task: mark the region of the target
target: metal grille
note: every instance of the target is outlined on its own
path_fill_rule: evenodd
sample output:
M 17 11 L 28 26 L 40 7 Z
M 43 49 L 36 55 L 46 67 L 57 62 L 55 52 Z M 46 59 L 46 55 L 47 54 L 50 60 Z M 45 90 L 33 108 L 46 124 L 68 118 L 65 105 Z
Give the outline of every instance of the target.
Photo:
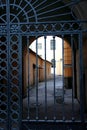
M 34 69 L 35 75 L 34 79 L 36 79 L 32 87 L 31 82 L 31 78 L 32 74 L 30 73 L 33 73 L 30 66 L 34 64 L 32 63 L 31 58 L 31 51 L 29 48 L 29 37 L 26 39 L 28 39 L 27 44 L 28 42 L 27 49 L 28 47 L 27 52 L 28 56 L 27 59 L 28 63 L 27 63 L 29 68 L 28 71 L 28 83 L 27 96 L 24 100 L 23 98 L 23 125 L 24 129 L 29 127 L 32 129 L 32 126 L 28 124 L 29 121 L 31 125 L 33 123 L 35 126 L 33 128 L 35 127 L 37 129 L 44 129 L 47 121 L 48 125 L 47 128 L 51 129 L 50 125 L 49 124 L 51 121 L 52 125 L 52 129 L 55 129 L 56 126 L 57 130 L 59 128 L 62 129 L 73 129 L 73 130 L 77 127 L 81 130 L 83 126 L 85 128 L 86 115 L 84 115 L 84 109 L 83 94 L 84 94 L 82 86 L 83 86 L 81 79 L 82 80 L 82 59 L 81 41 L 80 37 L 82 35 L 80 31 L 77 31 L 77 33 L 73 31 L 73 34 L 71 31 L 71 35 L 69 32 L 68 38 L 69 37 L 71 52 L 71 56 L 69 55 L 71 58 L 71 64 L 65 64 L 66 62 L 64 59 L 64 38 L 66 38 L 67 34 L 68 33 L 63 34 L 59 33 L 59 35 L 62 39 L 61 45 L 62 44 L 62 69 L 62 75 L 60 76 L 56 76 L 55 61 L 55 48 L 52 53 L 53 55 L 54 63 L 53 61 L 54 66 L 53 71 L 53 78 L 52 76 L 50 80 L 47 76 L 47 63 L 46 65 L 47 59 L 46 60 L 47 54 L 47 49 L 46 51 L 47 45 L 47 40 L 48 34 L 46 37 L 46 33 L 45 31 L 45 36 L 43 36 L 43 39 L 42 44 L 44 44 L 44 59 L 45 57 L 44 62 L 46 63 L 42 64 L 42 69 L 43 69 L 41 73 L 45 73 L 44 74 L 43 82 L 40 82 L 39 78 L 39 69 L 40 65 L 39 58 L 39 51 L 38 46 L 39 42 L 38 38 L 40 35 L 33 38 L 37 39 L 35 43 L 36 51 L 37 52 L 33 52 L 35 56 L 34 65 L 35 63 Z M 75 63 L 73 62 L 76 62 L 74 58 L 75 58 L 74 54 L 75 44 L 75 37 L 77 37 L 78 48 L 79 52 L 79 63 L 80 65 L 78 70 L 78 74 L 81 74 L 79 77 L 79 84 L 80 98 L 79 96 L 80 104 L 75 97 L 75 72 Z M 71 89 L 69 90 L 65 89 L 65 71 L 64 73 L 65 68 L 71 68 L 72 77 L 71 78 Z M 55 47 L 55 41 L 56 35 L 54 35 L 53 34 L 52 39 L 54 42 L 54 49 Z M 81 123 L 82 122 L 83 122 L 80 127 L 77 122 Z M 38 122 L 42 124 L 42 128 L 38 123 Z M 55 126 L 54 128 L 54 123 L 52 122 L 56 122 Z M 60 82 L 61 80 L 62 84 L 60 85 L 59 81 Z M 56 45 L 58 48 L 57 44 L 56 42 Z M 70 82 L 70 78 L 69 81 L 67 82 Z M 68 123 L 69 121 L 70 123 L 70 124 Z M 62 124 L 63 122 L 64 124 L 64 125 Z M 57 124 L 58 126 L 58 128 L 57 128 Z M 50 55 L 51 57 L 51 52 Z M 59 124 L 60 121 L 60 126 Z
M 42 129 L 61 129 L 73 129 L 71 130 L 78 129 L 86 129 L 86 119 L 84 114 L 83 95 L 84 94 L 83 89 L 83 82 L 82 49 L 82 40 L 83 32 L 87 31 L 87 29 L 82 29 L 87 21 L 74 21 L 69 19 L 72 14 L 72 10 L 67 10 L 67 13 L 63 13 L 67 6 L 75 4 L 80 1 L 63 2 L 63 7 L 61 1 L 47 2 L 47 5 L 45 0 L 39 3 L 38 2 L 40 1 L 36 0 L 35 2 L 26 0 L 22 1 L 10 0 L 5 1 L 1 0 L 0 3 L 0 9 L 2 10 L 0 13 L 0 49 L 1 47 L 0 53 L 1 57 L 0 60 L 1 64 L 0 69 L 0 103 L 1 107 L 0 112 L 0 130 L 26 130 L 33 129 L 31 130 Z M 69 38 L 70 45 L 72 50 L 72 65 L 71 63 L 72 71 L 72 85 L 71 106 L 70 115 L 71 116 L 67 117 L 66 108 L 67 104 L 65 104 L 65 94 L 64 85 L 65 81 L 64 76 L 64 69 L 65 67 L 64 60 L 62 60 L 62 76 L 56 77 L 55 70 L 54 66 L 52 84 L 53 84 L 52 93 L 53 96 L 52 101 L 53 105 L 48 106 L 48 83 L 50 87 L 47 77 L 47 63 L 46 54 L 47 56 L 46 46 L 47 42 L 46 37 L 52 35 L 55 47 L 55 37 L 57 36 L 62 38 L 62 59 L 64 59 L 64 39 Z M 39 84 L 40 72 L 43 68 L 42 66 L 39 66 L 38 59 L 38 37 L 44 36 L 44 50 L 45 54 L 44 63 L 44 90 L 43 97 L 44 103 L 38 101 L 40 100 L 39 93 Z M 79 89 L 80 93 L 79 98 L 80 101 L 79 106 L 80 111 L 79 112 L 78 119 L 75 112 L 75 103 L 74 95 L 75 83 L 75 75 L 74 60 L 75 62 L 74 55 L 74 47 L 76 47 L 75 41 L 77 42 L 77 46 L 79 59 L 79 68 L 78 73 L 79 77 L 78 82 L 79 80 Z M 31 97 L 34 93 L 31 91 L 30 78 L 31 78 L 30 71 L 31 73 L 30 67 L 30 63 L 31 63 L 29 46 L 36 38 L 36 52 L 35 63 L 33 64 L 33 68 L 35 72 L 34 78 L 35 88 L 35 96 L 34 94 L 35 101 L 31 103 Z M 25 49 L 28 55 L 26 62 L 28 71 L 27 72 L 27 81 L 28 85 L 27 92 L 27 104 L 23 104 L 26 99 L 22 99 L 23 80 L 24 82 L 23 75 L 25 73 L 23 70 L 23 56 L 24 50 Z M 56 90 L 56 80 L 59 78 L 62 80 L 62 86 L 63 88 L 61 92 Z M 58 19 L 54 19 L 54 22 L 50 20 L 51 22 L 46 22 L 48 15 L 50 19 L 56 16 L 61 17 L 62 21 L 60 23 L 59 21 L 55 22 Z M 59 105 L 56 101 L 56 93 L 59 92 L 63 95 Z M 61 10 L 59 9 L 64 8 L 60 14 L 54 15 L 54 11 Z M 53 64 L 55 67 L 55 49 L 53 52 Z M 68 21 L 64 21 L 63 16 L 68 15 Z M 45 108 L 40 108 L 42 103 Z M 50 11 L 53 12 L 51 16 L 49 15 Z M 28 5 L 30 9 L 28 13 Z M 46 18 L 42 16 L 46 14 Z M 46 10 L 49 6 L 49 11 Z M 44 10 L 43 13 L 41 13 L 41 10 Z M 57 4 L 60 6 L 56 7 L 56 5 Z M 25 110 L 24 106 L 28 109 Z M 50 8 L 52 6 L 53 4 L 53 8 Z M 31 104 L 33 105 L 31 109 Z M 60 109 L 61 113 L 58 111 Z M 43 5 L 46 5 L 44 8 Z M 74 16 L 71 17 L 74 19 Z M 25 41 L 24 39 L 25 36 Z M 39 72 L 38 70 L 39 67 Z
M 20 117 L 20 100 L 21 94 L 20 97 L 18 96 L 21 91 L 20 87 L 21 85 L 21 68 L 20 55 L 20 50 L 21 50 L 18 43 L 19 43 L 19 37 L 16 35 L 11 35 L 10 37 L 10 41 L 8 44 L 7 36 L 6 38 L 5 35 L 0 37 L 1 41 L 1 45 L 0 43 L 1 49 L 1 70 L 0 68 L 1 74 L 0 84 L 1 101 L 1 105 L 0 122 L 1 123 L 0 127 L 2 126 L 3 129 L 9 129 L 10 127 L 11 126 L 15 128 L 18 128 L 17 124 L 20 124 L 18 121 Z

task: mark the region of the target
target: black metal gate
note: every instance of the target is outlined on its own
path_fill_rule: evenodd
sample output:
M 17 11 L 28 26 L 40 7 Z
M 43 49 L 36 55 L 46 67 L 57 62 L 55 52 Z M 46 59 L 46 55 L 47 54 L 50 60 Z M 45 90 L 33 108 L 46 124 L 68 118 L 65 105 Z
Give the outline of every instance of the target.
M 49 130 L 47 129 L 54 130 L 56 129 L 61 130 L 73 130 L 78 129 L 80 130 L 87 129 L 86 121 L 87 119 L 84 114 L 84 104 L 83 100 L 84 96 L 83 83 L 83 73 L 82 48 L 82 42 L 83 32 L 87 31 L 87 29 L 83 29 L 83 27 L 87 22 L 70 20 L 55 22 L 41 22 L 39 21 L 40 17 L 38 18 L 37 19 L 35 11 L 32 5 L 36 3 L 39 5 L 38 1 L 34 3 L 31 2 L 26 0 L 24 1 L 18 1 L 14 0 L 10 1 L 9 0 L 5 1 L 1 0 L 0 3 L 1 16 L 0 17 L 0 48 L 1 46 L 0 55 L 1 55 L 0 62 L 1 62 L 0 69 L 0 103 L 1 107 L 0 112 L 0 130 Z M 53 83 L 53 99 L 52 113 L 51 118 L 48 113 L 50 112 L 50 107 L 48 108 L 47 93 L 48 95 L 47 88 L 47 81 L 46 48 L 46 43 L 47 45 L 46 38 L 48 36 L 52 36 L 54 45 L 55 47 L 55 37 L 57 36 L 62 38 L 62 43 L 63 47 L 62 52 L 64 49 L 64 39 L 68 39 L 69 42 L 72 50 L 72 57 L 71 55 L 72 62 L 71 67 L 72 65 L 72 86 L 71 105 L 71 109 L 69 114 L 71 113 L 70 117 L 68 119 L 67 114 L 68 114 L 65 109 L 66 109 L 64 90 L 64 60 L 62 62 L 62 68 L 63 72 L 62 77 L 63 84 L 62 95 L 61 108 L 58 104 L 56 108 L 56 86 L 55 88 L 56 80 L 55 68 L 54 66 Z M 24 66 L 23 57 L 24 49 L 27 48 L 28 56 L 27 61 L 29 66 L 31 61 L 30 57 L 30 53 L 29 46 L 32 42 L 33 40 L 37 39 L 42 36 L 44 37 L 44 42 L 45 46 L 44 51 L 45 53 L 44 66 L 44 113 L 45 114 L 39 113 L 39 105 L 38 88 L 39 84 L 38 79 L 39 72 L 38 71 L 38 65 L 40 69 L 41 69 L 38 63 L 38 50 L 37 48 L 38 40 L 36 40 L 36 52 L 35 65 L 33 64 L 34 69 L 36 69 L 35 80 L 35 91 L 36 89 L 35 97 L 34 108 L 31 108 L 30 105 L 31 102 L 30 97 L 31 92 L 30 89 L 30 69 L 28 65 L 28 69 L 27 76 L 28 81 L 27 98 L 27 108 L 26 112 L 27 112 L 26 116 L 24 116 L 24 110 L 23 112 L 24 107 L 23 100 L 24 102 L 23 95 L 23 87 L 24 89 L 23 83 L 24 79 L 23 78 L 23 74 L 25 73 L 23 68 Z M 78 119 L 76 116 L 75 109 L 75 107 L 76 109 L 74 96 L 76 75 L 75 74 L 75 54 L 74 50 L 77 49 L 78 51 L 78 58 L 79 64 L 78 71 L 79 79 L 78 77 L 79 89 L 79 112 Z M 54 61 L 53 63 L 55 67 L 55 48 L 53 52 L 54 58 L 53 56 Z M 59 116 L 57 109 L 61 109 L 61 116 Z M 27 8 L 32 8 L 32 10 L 28 11 Z M 41 5 L 46 2 L 44 0 L 40 5 Z M 29 12 L 30 17 L 26 16 Z M 64 58 L 64 52 L 63 51 L 63 54 L 62 58 Z M 31 116 L 32 110 L 34 115 L 32 115 Z M 30 21 L 35 21 L 36 22 L 32 22 Z M 56 5 L 56 2 L 52 2 L 55 3 Z M 32 16 L 34 15 L 35 17 Z

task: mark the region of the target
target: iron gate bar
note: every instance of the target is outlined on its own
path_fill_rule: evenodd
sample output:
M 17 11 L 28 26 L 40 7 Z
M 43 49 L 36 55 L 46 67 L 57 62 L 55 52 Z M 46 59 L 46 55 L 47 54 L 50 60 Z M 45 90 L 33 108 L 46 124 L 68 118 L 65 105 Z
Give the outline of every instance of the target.
M 46 55 L 47 57 L 46 49 L 47 49 L 46 45 L 47 41 L 45 40 L 47 40 L 47 36 L 44 36 L 44 47 L 45 55 L 44 53 L 45 57 L 45 71 L 44 69 L 45 73 L 44 75 L 45 77 L 45 119 L 46 121 L 48 117 L 47 117 L 48 115 L 47 112 L 48 114 L 47 109 L 47 77 L 46 72 L 47 68 L 46 63 Z
M 74 54 L 73 49 L 73 43 L 74 45 L 73 40 L 73 35 L 71 33 L 71 45 L 72 57 L 72 76 L 73 74 L 72 79 L 72 121 L 73 121 L 75 117 L 74 116 L 74 106 L 75 108 L 74 103 L 74 88 L 76 87 L 74 81 L 75 83 L 74 78 L 74 72 L 75 74 L 74 69 L 74 56 L 73 52 Z
M 7 42 L 8 46 L 7 44 L 8 48 L 8 86 L 7 84 L 8 88 L 8 120 L 7 123 L 8 121 L 7 125 L 8 123 L 7 129 L 9 130 L 11 125 L 10 120 L 10 99 L 9 101 L 10 97 L 10 77 L 9 73 L 10 69 L 10 57 L 9 59 L 10 55 L 10 24 L 9 26 L 10 21 L 9 12 L 10 14 L 9 1 L 10 0 L 7 0 L 6 3 L 6 17 L 7 23 L 6 27 L 7 31 L 6 29 L 7 33 L 6 31 L 7 35 L 6 33 L 7 37 Z M 3 28 L 2 27 L 2 29 L 3 29 Z
M 80 109 L 81 117 L 81 121 L 84 122 L 85 121 L 84 118 L 84 100 L 83 96 L 84 98 L 84 93 L 83 80 L 83 59 L 82 54 L 83 56 L 82 43 L 83 43 L 82 40 L 82 32 L 80 32 L 79 37 L 78 41 L 79 39 L 79 66 L 80 64 L 79 71 L 80 75 L 79 76 L 80 90 L 79 89 L 80 93 Z
M 65 33 L 70 34 L 72 31 L 72 34 L 76 32 L 76 33 L 80 32 L 78 31 L 87 32 L 87 29 L 82 28 L 83 25 L 87 23 L 87 21 L 67 21 L 69 22 L 65 21 L 61 21 L 61 24 L 60 22 L 56 22 L 55 24 L 55 22 L 51 23 L 52 22 L 46 23 L 32 23 L 26 24 L 28 23 L 24 24 L 26 23 L 16 23 L 10 24 L 10 34 L 16 34 L 21 33 L 19 34 L 23 36 L 26 35 L 35 35 L 33 34 L 38 32 L 38 36 L 39 34 L 42 35 L 44 34 L 42 33 L 49 35 L 56 35 L 58 33 L 67 34 Z M 45 28 L 41 31 L 38 29 L 37 31 L 36 29 L 32 31 L 31 28 L 31 27 L 35 27 L 40 25 L 44 27 L 48 26 L 46 25 L 51 25 L 52 27 L 53 28 L 49 31 L 46 29 Z M 0 33 L 3 34 L 7 34 L 7 31 L 6 24 L 1 24 L 0 29 Z M 64 28 L 64 24 L 67 25 L 71 26 L 65 30 Z M 73 25 L 76 24 L 78 25 L 78 28 L 76 29 L 73 28 Z M 55 28 L 58 24 L 61 28 L 61 30 Z M 23 31 L 22 28 L 23 26 L 23 28 L 26 27 L 26 30 Z
M 22 62 L 21 57 L 22 59 L 22 52 L 21 54 L 22 50 L 22 38 L 20 34 L 18 35 L 19 39 L 18 40 L 20 44 L 18 45 L 19 53 L 18 58 L 19 56 L 19 89 L 18 90 L 20 95 L 19 102 L 19 109 L 20 109 L 18 113 L 19 114 L 19 118 L 17 122 L 18 122 L 19 126 L 19 130 L 21 129 L 22 120 L 19 119 L 22 119 L 22 75 L 21 77 L 22 71 Z
M 53 72 L 54 76 L 53 79 L 54 77 L 53 81 L 54 80 L 53 82 L 54 86 L 54 107 L 53 110 L 54 108 L 53 113 L 53 117 L 54 115 L 53 119 L 56 120 L 56 109 L 55 104 L 56 106 L 55 102 L 56 104 L 55 95 L 56 97 L 55 92 L 55 48 L 56 50 L 55 43 L 55 37 L 54 35 L 52 41 L 53 39 L 53 59 L 54 59 L 53 63 L 54 73 Z
M 35 83 L 36 89 L 36 120 L 40 119 L 39 118 L 39 114 L 38 105 L 39 102 L 38 101 L 38 75 L 39 77 L 38 72 L 38 66 L 39 68 L 38 59 L 38 37 L 36 35 L 36 74 L 35 79 L 36 79 Z
M 9 32 L 14 34 L 15 33 L 20 33 L 22 35 L 29 35 L 27 34 L 31 35 L 35 35 L 36 33 L 36 36 L 38 31 L 38 35 L 43 35 L 43 34 L 47 35 L 45 34 L 51 35 L 55 35 L 59 33 L 66 34 L 66 33 L 69 34 L 72 32 L 73 33 L 79 33 L 77 32 L 81 31 L 81 29 L 84 23 L 85 25 L 85 22 L 80 22 L 72 21 L 74 22 L 69 21 L 71 22 L 64 22 L 66 23 L 63 22 L 59 23 L 61 22 L 53 23 L 34 23 L 30 24 L 32 23 L 28 24 L 10 24 L 11 26 L 10 25 L 11 32 Z M 50 24 L 51 26 L 55 25 L 54 28 L 50 29 L 51 30 L 47 29 L 47 25 L 48 27 Z M 44 27 L 42 31 L 41 32 L 38 28 L 40 24 L 43 28 Z M 78 26 L 76 29 L 73 27 L 76 23 Z M 65 24 L 67 27 L 68 25 L 70 26 L 66 29 L 64 29 Z M 87 29 L 83 29 L 83 33 L 85 31 L 87 31 Z M 60 29 L 59 29 L 60 26 L 62 28 Z M 24 30 L 22 29 L 27 28 Z M 58 25 L 59 27 L 57 28 Z M 33 31 L 32 29 L 33 27 Z
M 64 35 L 62 35 L 62 76 L 63 88 L 63 100 L 62 107 L 63 119 L 62 119 L 64 122 L 65 118 L 65 114 L 64 101 L 65 103 L 64 94 Z
M 24 122 L 24 125 L 22 127 L 23 129 L 21 130 L 29 130 L 27 129 L 34 130 L 77 130 L 78 127 L 78 130 L 87 130 L 87 124 L 86 123 L 72 122 Z
M 29 110 L 30 102 L 30 87 L 29 89 L 30 84 L 30 80 L 29 76 L 30 70 L 30 55 L 29 44 L 30 40 L 29 42 L 29 36 L 27 36 L 27 53 L 29 54 L 28 57 L 27 62 L 28 60 L 28 113 L 27 118 L 29 121 L 30 117 L 30 108 Z
M 51 30 L 51 31 L 55 30 L 54 31 L 60 32 L 59 28 L 58 30 L 54 28 L 56 27 L 55 26 L 58 24 L 61 25 L 62 29 L 61 27 L 61 31 L 63 31 L 66 33 L 66 31 L 69 32 L 70 31 L 74 32 L 73 31 L 79 32 L 77 31 L 83 31 L 81 32 L 87 31 L 87 29 L 83 28 L 82 28 L 85 23 L 86 25 L 87 21 L 86 20 L 82 21 L 77 21 L 79 20 L 73 21 L 75 20 L 71 21 L 63 21 L 59 22 L 61 21 L 53 22 L 45 22 L 47 23 L 41 22 L 34 23 L 36 22 L 34 22 L 30 23 L 32 22 L 28 23 L 27 22 L 25 23 L 9 23 L 10 27 L 10 31 L 9 29 L 10 33 L 11 33 L 15 34 L 16 32 L 16 34 L 19 33 L 23 35 L 25 35 L 25 32 L 27 36 L 28 32 L 34 32 L 30 30 L 28 30 L 31 26 L 31 25 L 35 27 L 36 26 L 37 26 L 44 25 L 42 26 L 52 25 L 53 30 Z M 3 34 L 7 34 L 7 28 L 6 24 L 2 23 L 4 24 L 0 23 L 0 33 Z M 25 25 L 25 27 L 29 27 L 27 29 L 27 31 L 26 31 L 22 32 L 24 31 L 20 28 Z M 70 27 L 66 29 L 68 30 L 63 30 L 65 29 L 63 28 L 65 23 L 66 26 L 66 24 L 70 26 Z M 73 27 L 74 24 L 77 24 L 78 26 L 79 27 L 75 30 Z M 38 30 L 41 32 L 44 32 L 42 31 Z

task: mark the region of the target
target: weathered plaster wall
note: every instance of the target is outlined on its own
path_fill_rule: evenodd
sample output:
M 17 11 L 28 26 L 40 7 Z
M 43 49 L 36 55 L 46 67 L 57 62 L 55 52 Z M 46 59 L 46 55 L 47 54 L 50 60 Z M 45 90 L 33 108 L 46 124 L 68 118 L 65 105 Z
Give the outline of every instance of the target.
M 69 43 L 66 41 L 64 41 L 64 79 L 65 87 L 68 88 L 72 88 L 72 66 L 71 68 L 72 60 L 72 50 Z
M 37 58 L 38 62 L 37 66 L 36 64 L 36 56 L 35 52 L 34 52 L 30 50 L 29 49 L 29 53 L 26 49 L 25 47 L 25 50 L 23 54 L 23 91 L 24 95 L 26 95 L 27 87 L 32 86 L 34 85 L 36 80 L 38 80 L 38 82 L 44 81 L 45 79 L 45 60 L 44 60 L 39 56 L 37 56 L 38 60 Z M 46 75 L 47 79 L 51 78 L 51 63 L 47 61 L 46 62 Z M 38 70 L 38 75 L 37 73 Z

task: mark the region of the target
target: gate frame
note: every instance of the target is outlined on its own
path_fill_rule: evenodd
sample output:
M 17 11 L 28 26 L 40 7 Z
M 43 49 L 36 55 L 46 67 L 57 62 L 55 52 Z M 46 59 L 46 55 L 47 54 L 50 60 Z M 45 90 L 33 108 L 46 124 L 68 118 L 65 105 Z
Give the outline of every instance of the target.
M 83 97 L 83 89 L 82 89 L 83 84 L 83 77 L 82 77 L 82 73 L 83 73 L 83 67 L 82 67 L 82 34 L 83 32 L 87 32 L 87 29 L 82 29 L 84 24 L 87 23 L 87 21 L 74 21 L 73 19 L 72 21 L 59 21 L 60 22 L 10 23 L 10 15 L 9 15 L 10 7 L 9 7 L 9 0 L 7 0 L 6 16 L 7 15 L 7 24 L 2 24 L 0 25 L 0 36 L 5 36 L 7 40 L 7 53 L 5 52 L 5 54 L 7 54 L 7 69 L 6 72 L 7 72 L 7 93 L 6 94 L 4 93 L 4 94 L 7 97 L 7 101 L 5 102 L 7 106 L 7 108 L 5 112 L 4 111 L 1 111 L 2 113 L 5 113 L 7 116 L 6 119 L 1 120 L 4 125 L 5 122 L 7 125 L 6 124 L 7 128 L 4 128 L 1 126 L 1 130 L 9 129 L 8 130 L 25 130 L 23 124 L 24 123 L 31 128 L 30 129 L 33 129 L 32 127 L 32 124 L 33 124 L 34 129 L 37 130 L 41 129 L 46 128 L 50 130 L 57 128 L 57 129 L 62 129 L 63 126 L 63 129 L 68 129 L 68 130 L 72 129 L 72 130 L 77 129 L 77 128 L 80 129 L 80 130 L 87 129 L 87 122 L 84 121 L 83 112 L 84 111 L 83 108 L 83 100 L 82 100 L 82 97 Z M 22 36 L 41 36 L 41 35 L 45 36 L 52 35 L 59 35 L 62 34 L 62 35 L 65 35 L 65 34 L 78 34 L 81 37 L 80 45 L 79 45 L 79 50 L 80 50 L 80 57 L 81 57 L 81 59 L 80 59 L 80 97 L 81 97 L 81 106 L 82 106 L 82 109 L 81 109 L 81 122 L 75 122 L 74 121 L 69 123 L 69 122 L 65 122 L 66 121 L 58 122 L 52 122 L 50 121 L 50 122 L 41 122 L 37 120 L 35 123 L 34 121 L 31 121 L 30 122 L 25 120 L 24 121 L 22 121 L 22 75 L 21 74 L 22 73 L 22 41 L 21 41 Z M 18 40 L 19 42 L 16 41 L 16 45 L 18 46 L 18 50 L 16 50 L 17 55 L 18 54 L 19 59 L 16 59 L 16 63 L 18 63 L 18 65 L 21 67 L 15 69 L 18 71 L 19 77 L 16 76 L 16 78 L 18 78 L 18 83 L 20 87 L 18 89 L 16 84 L 16 88 L 18 90 L 17 94 L 15 92 L 11 92 L 11 88 L 12 79 L 10 77 L 12 73 L 12 70 L 11 70 L 11 60 L 14 60 L 15 61 L 15 58 L 14 59 L 10 56 L 12 53 L 11 43 L 10 41 L 12 36 L 16 35 L 17 36 L 18 35 Z M 11 99 L 11 96 L 14 96 L 16 94 L 16 96 L 18 97 L 17 108 L 16 110 L 12 109 L 12 103 L 14 103 L 14 99 Z M 15 119 L 12 117 L 15 112 L 17 114 L 17 118 Z M 78 25 L 78 28 L 76 28 L 75 31 L 73 27 L 74 26 L 74 24 L 77 24 Z M 69 26 L 67 29 L 66 28 L 64 28 L 65 25 L 68 25 Z M 58 25 L 60 26 L 60 30 L 59 27 L 57 28 Z M 42 26 L 42 29 L 39 26 Z M 50 122 L 51 122 L 51 126 L 50 126 Z M 3 95 L 3 93 L 0 94 Z M 2 45 L 4 44 L 2 43 Z M 1 69 L 3 69 L 2 67 Z M 3 86 L 1 86 L 3 88 Z M 33 26 L 33 29 L 32 29 Z M 9 72 L 10 69 L 10 72 Z M 39 125 L 40 122 L 40 125 Z M 26 130 L 27 130 L 27 127 Z M 38 128 L 39 127 L 39 129 Z
M 22 70 L 22 58 L 21 60 L 22 54 L 22 41 L 20 40 L 22 37 L 23 36 L 46 36 L 50 35 L 54 36 L 56 35 L 60 35 L 71 34 L 69 35 L 78 34 L 82 39 L 82 34 L 83 30 L 79 30 L 80 28 L 76 30 L 63 30 L 63 27 L 62 30 L 56 30 L 55 27 L 57 24 L 64 25 L 69 23 L 70 22 L 65 22 L 63 21 L 62 23 L 58 22 L 59 23 L 35 23 L 23 24 L 25 23 L 18 25 L 20 24 L 11 24 L 9 25 L 10 29 L 9 31 L 9 28 L 7 32 L 3 32 L 3 27 L 2 29 L 2 33 L 0 33 L 2 35 L 7 35 L 8 47 L 8 66 L 9 68 L 11 58 L 10 55 L 11 51 L 10 42 L 10 37 L 17 35 L 19 40 L 18 44 L 19 52 L 18 51 L 19 59 L 20 68 L 19 75 L 20 75 L 19 77 L 20 83 L 19 83 L 21 87 L 18 89 L 20 89 L 18 93 L 19 101 L 18 107 L 19 115 L 17 120 L 11 119 L 11 117 L 12 113 L 10 113 L 11 109 L 11 103 L 10 98 L 11 90 L 10 85 L 11 81 L 9 77 L 10 77 L 9 72 L 8 75 L 8 106 L 8 129 L 12 128 L 11 127 L 11 120 L 16 123 L 19 122 L 17 126 L 18 127 L 20 127 L 16 129 L 22 129 L 23 127 L 23 123 L 28 124 L 31 129 L 30 123 L 32 126 L 32 122 L 33 122 L 35 128 L 35 125 L 38 130 L 37 126 L 41 128 L 42 129 L 40 125 L 38 124 L 39 120 L 35 122 L 33 121 L 30 121 L 29 123 L 29 120 L 25 121 L 25 120 L 22 121 L 22 104 L 22 74 L 21 76 Z M 86 128 L 87 126 L 85 122 L 84 123 L 83 110 L 84 108 L 82 107 L 81 112 L 81 122 L 67 122 L 61 121 L 63 122 L 58 122 L 56 121 L 55 123 L 51 122 L 52 123 L 52 127 L 54 130 L 56 126 L 57 129 L 57 127 L 62 129 L 62 124 L 65 130 L 66 127 L 66 129 L 68 128 L 73 130 L 78 128 L 81 129 Z M 83 71 L 82 66 L 82 40 L 80 39 L 79 49 L 80 51 L 80 75 L 80 87 L 81 107 L 83 103 L 82 99 L 83 95 L 82 82 L 83 80 L 82 75 Z M 43 123 L 41 123 L 44 129 L 45 125 L 46 127 L 51 129 L 50 127 L 49 120 L 48 122 L 46 121 L 45 124 L 42 120 Z M 46 30 L 44 32 L 44 28 L 42 31 L 40 31 L 36 28 L 40 25 L 40 26 L 43 25 L 43 26 Z M 54 27 L 51 29 L 53 30 L 50 30 L 45 27 L 50 26 Z M 32 31 L 31 32 L 30 28 L 33 29 L 30 27 L 34 27 L 36 29 Z M 73 25 L 75 21 L 70 21 L 71 24 L 69 25 Z M 78 22 L 78 23 L 81 28 L 81 23 Z M 25 27 L 26 27 L 27 25 L 26 32 L 24 28 Z M 11 129 L 13 130 L 17 128 L 15 127 Z M 24 31 L 22 30 L 23 28 L 24 30 Z M 7 69 L 10 70 L 10 68 Z M 15 94 L 14 92 L 13 95 Z M 20 94 L 21 96 L 19 96 Z M 83 25 L 83 22 L 82 23 Z M 46 123 L 47 122 L 47 125 Z

